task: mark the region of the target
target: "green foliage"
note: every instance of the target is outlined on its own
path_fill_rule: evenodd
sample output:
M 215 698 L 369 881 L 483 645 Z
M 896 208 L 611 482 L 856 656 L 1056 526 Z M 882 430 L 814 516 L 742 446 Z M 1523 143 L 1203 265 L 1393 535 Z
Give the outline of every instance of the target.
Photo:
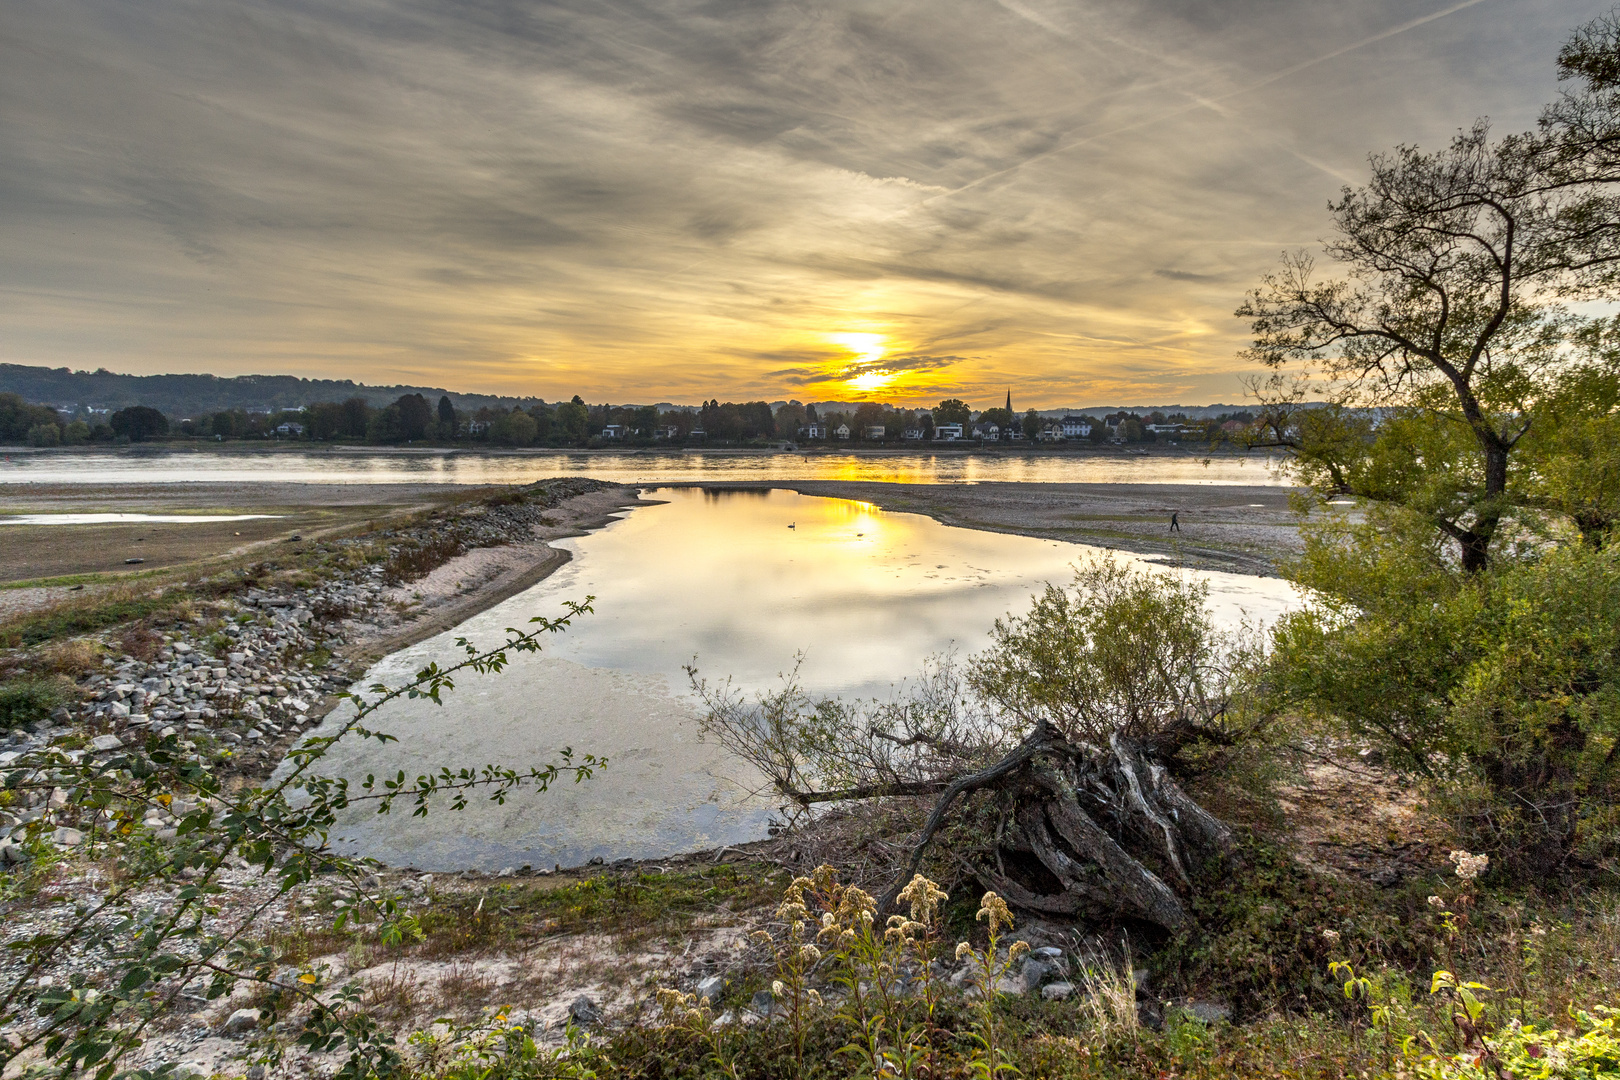
M 23 676 L 0 684 L 0 729 L 7 730 L 31 724 L 49 717 L 50 713 L 70 700 L 69 692 L 58 679 L 33 676 Z
M 414 1054 L 413 1071 L 420 1076 L 444 1080 L 595 1080 L 598 1074 L 587 1064 L 593 1057 L 590 1037 L 571 1025 L 566 1029 L 564 1045 L 556 1048 L 539 1046 L 527 1026 L 510 1022 L 505 1012 L 497 1011 L 483 1023 L 471 1027 L 441 1020 L 442 1029 L 415 1033 L 408 1042 Z
M 1342 1008 L 1336 989 L 1323 975 L 1329 961 L 1351 949 L 1392 958 L 1415 959 L 1428 956 L 1433 943 L 1424 926 L 1422 899 L 1400 896 L 1397 902 L 1373 903 L 1367 886 L 1328 879 L 1300 865 L 1289 853 L 1251 837 L 1243 838 L 1237 854 L 1226 865 L 1209 867 L 1192 903 L 1197 929 L 1169 943 L 1156 959 L 1158 977 L 1185 988 L 1218 987 L 1241 1015 L 1251 1016 L 1279 1008 L 1310 1007 L 1329 1011 Z
M 159 410 L 146 406 L 137 405 L 118 410 L 111 415 L 108 421 L 109 426 L 115 434 L 126 437 L 135 442 L 166 435 L 169 430 L 169 421 Z
M 1556 1028 L 1540 1028 L 1511 1021 L 1499 1032 L 1484 1039 L 1493 1060 L 1482 1060 L 1486 1055 L 1469 1053 L 1447 1056 L 1426 1056 L 1419 1059 L 1416 1074 L 1426 1080 L 1495 1080 L 1505 1074 L 1523 1080 L 1615 1080 L 1620 1077 L 1620 1011 L 1597 1005 L 1592 1011 L 1578 1010 L 1571 1012 L 1576 1031 L 1568 1034 Z
M 581 444 L 586 439 L 589 410 L 576 394 L 571 401 L 559 404 L 555 411 L 552 424 L 553 432 L 568 444 Z
M 1296 574 L 1305 584 L 1335 589 L 1318 608 L 1281 619 L 1276 633 L 1271 686 L 1279 695 L 1352 736 L 1373 740 L 1399 767 L 1430 776 L 1457 817 L 1464 841 L 1510 874 L 1536 875 L 1560 871 L 1572 860 L 1593 867 L 1620 855 L 1620 819 L 1614 808 L 1620 789 L 1620 618 L 1620 551 L 1566 547 L 1464 579 L 1450 570 L 1434 550 L 1415 548 L 1397 527 L 1379 531 L 1381 516 L 1362 529 L 1340 526 L 1315 534 Z
M 1138 571 L 1112 559 L 1098 559 L 1078 567 L 1069 591 L 1049 584 L 1026 614 L 996 620 L 991 647 L 972 661 L 967 679 L 972 688 L 1031 727 L 1042 720 L 1070 738 L 1102 745 L 1115 733 L 1136 740 L 1153 740 L 1170 728 L 1212 724 L 1225 713 L 1229 678 L 1237 658 L 1233 644 L 1215 631 L 1206 604 L 1209 586 L 1186 577 Z
M 31 432 L 42 425 L 57 426 L 59 417 L 51 407 L 39 405 L 30 405 L 18 393 L 0 393 L 0 443 L 20 444 L 28 439 Z
M 1539 387 L 1535 420 L 1522 448 L 1527 473 L 1520 481 L 1525 504 L 1563 516 L 1572 522 L 1584 542 L 1593 547 L 1603 547 L 1620 517 L 1620 319 L 1598 320 L 1584 326 L 1576 336 L 1574 353 L 1582 361 L 1556 372 Z
M 491 424 L 489 430 L 489 439 L 498 445 L 511 446 L 527 446 L 534 441 L 538 429 L 535 420 L 528 413 L 515 409 L 496 418 Z
M 971 417 L 971 409 L 963 400 L 952 398 L 943 400 L 931 411 L 936 424 L 968 424 Z

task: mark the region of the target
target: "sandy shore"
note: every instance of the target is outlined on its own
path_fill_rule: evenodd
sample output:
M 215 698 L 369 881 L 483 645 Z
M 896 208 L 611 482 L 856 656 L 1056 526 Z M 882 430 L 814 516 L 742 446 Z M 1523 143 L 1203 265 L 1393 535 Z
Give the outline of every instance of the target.
M 582 535 L 611 521 L 617 514 L 638 504 L 636 489 L 614 488 L 573 497 L 546 513 L 546 525 L 534 527 L 534 542 L 473 549 L 444 563 L 420 579 L 390 589 L 385 597 L 399 617 L 359 637 L 342 654 L 352 662 L 369 663 L 446 631 L 520 593 L 545 579 L 571 557 L 566 549 L 552 547 L 547 541 Z

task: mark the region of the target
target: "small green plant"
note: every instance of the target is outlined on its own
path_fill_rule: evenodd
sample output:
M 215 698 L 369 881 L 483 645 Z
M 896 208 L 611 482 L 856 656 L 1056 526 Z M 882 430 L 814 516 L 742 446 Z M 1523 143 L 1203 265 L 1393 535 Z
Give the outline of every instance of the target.
M 408 1040 L 416 1075 L 434 1080 L 596 1080 L 597 1074 L 589 1064 L 594 1052 L 589 1035 L 569 1024 L 561 1047 L 543 1047 L 536 1042 L 529 1024 L 510 1021 L 508 1009 L 494 1010 L 481 1024 L 463 1026 L 449 1019 L 439 1019 L 432 1030 L 415 1032 Z
M 695 994 L 664 988 L 658 991 L 657 997 L 666 1026 L 684 1029 L 709 1047 L 711 1060 L 732 1080 L 741 1080 L 735 1054 L 728 1052 L 724 1029 L 716 1023 L 709 1005 Z
M 1012 930 L 1014 923 L 1010 910 L 1003 899 L 991 891 L 984 895 L 976 919 L 988 923 L 988 944 L 984 950 L 975 950 L 968 941 L 959 943 L 956 950 L 957 960 L 969 960 L 973 967 L 975 986 L 979 995 L 980 1028 L 973 1036 L 979 1048 L 971 1063 L 975 1075 L 990 1080 L 1005 1073 L 1016 1073 L 1004 1048 L 999 1045 L 995 1021 L 995 999 L 1000 981 L 1007 975 L 1018 958 L 1028 951 L 1028 942 L 1015 940 L 1003 953 L 999 946 L 1003 929 Z
M 67 703 L 69 696 L 58 679 L 24 676 L 0 685 L 0 729 L 10 730 L 47 719 L 53 710 Z

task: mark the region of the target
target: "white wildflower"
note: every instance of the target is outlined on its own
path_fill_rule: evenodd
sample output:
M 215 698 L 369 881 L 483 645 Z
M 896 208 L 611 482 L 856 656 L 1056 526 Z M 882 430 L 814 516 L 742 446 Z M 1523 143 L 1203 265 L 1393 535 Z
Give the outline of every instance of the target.
M 1487 868 L 1489 861 L 1488 856 L 1483 854 L 1475 855 L 1463 850 L 1454 850 L 1449 853 L 1449 857 L 1455 866 L 1456 876 L 1465 881 L 1471 881 L 1475 879 Z

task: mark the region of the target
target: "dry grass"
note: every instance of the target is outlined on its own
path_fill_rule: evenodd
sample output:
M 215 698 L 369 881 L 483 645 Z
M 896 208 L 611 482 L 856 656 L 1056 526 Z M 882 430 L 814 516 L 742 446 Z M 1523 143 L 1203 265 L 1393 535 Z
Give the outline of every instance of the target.
M 437 988 L 437 1006 L 458 1015 L 474 1015 L 491 1003 L 499 982 L 493 975 L 466 961 L 455 961 L 440 979 Z
M 40 670 L 77 679 L 95 670 L 99 670 L 104 650 L 98 643 L 83 639 L 76 639 L 51 644 L 41 649 L 35 661 Z
M 410 967 L 395 963 L 384 973 L 369 980 L 364 990 L 363 1004 L 379 1018 L 398 1023 L 414 1017 L 430 1000 L 416 972 Z
M 1101 1042 L 1108 1043 L 1136 1040 L 1141 1026 L 1136 1004 L 1137 986 L 1129 955 L 1119 962 L 1093 940 L 1076 951 L 1074 982 L 1079 993 L 1077 1004 L 1089 1027 Z

